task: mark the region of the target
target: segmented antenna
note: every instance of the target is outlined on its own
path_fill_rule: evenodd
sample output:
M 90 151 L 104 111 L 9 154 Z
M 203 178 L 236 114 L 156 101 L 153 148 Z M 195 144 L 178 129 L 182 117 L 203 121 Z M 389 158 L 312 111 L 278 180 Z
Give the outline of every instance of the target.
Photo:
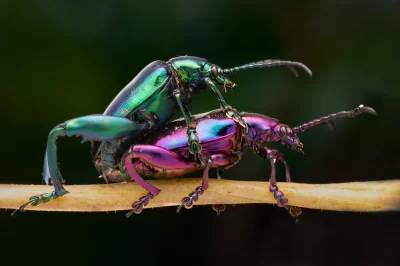
M 295 75 L 298 78 L 298 74 L 297 69 L 301 69 L 305 71 L 311 78 L 312 76 L 312 72 L 308 67 L 301 63 L 297 62 L 287 61 L 277 60 L 273 60 L 269 59 L 271 60 L 266 60 L 255 62 L 250 63 L 240 66 L 223 70 L 223 75 L 227 76 L 233 73 L 246 70 L 248 69 L 261 68 L 269 68 L 286 67 L 290 69 Z
M 292 128 L 292 132 L 296 134 L 296 133 L 303 132 L 311 128 L 318 126 L 322 124 L 328 123 L 328 124 L 335 120 L 345 118 L 353 118 L 364 113 L 372 114 L 373 115 L 377 115 L 376 111 L 373 108 L 362 105 L 360 105 L 360 106 L 350 111 L 343 111 L 336 113 L 331 114 L 327 116 L 322 117 L 303 124 L 299 126 Z

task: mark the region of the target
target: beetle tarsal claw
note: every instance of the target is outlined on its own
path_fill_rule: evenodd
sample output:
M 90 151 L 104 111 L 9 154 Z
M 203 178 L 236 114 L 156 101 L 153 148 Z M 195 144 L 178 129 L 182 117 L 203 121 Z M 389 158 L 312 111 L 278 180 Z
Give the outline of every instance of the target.
M 129 218 L 133 213 L 138 214 L 140 214 L 145 206 L 147 206 L 150 200 L 154 198 L 154 196 L 153 194 L 149 192 L 148 194 L 139 198 L 139 201 L 134 202 L 132 205 L 132 210 L 126 214 L 126 217 Z
M 244 135 L 247 135 L 248 131 L 248 126 L 244 121 L 237 111 L 237 110 L 229 106 L 229 107 L 225 109 L 225 113 L 228 118 L 232 119 L 240 125 L 243 129 L 242 131 Z
M 183 198 L 181 202 L 181 205 L 177 208 L 176 213 L 179 213 L 184 206 L 186 209 L 190 209 L 194 206 L 194 202 L 195 202 L 198 200 L 199 196 L 200 195 L 204 193 L 204 190 L 202 186 L 200 186 L 198 187 L 186 197 Z
M 196 129 L 192 127 L 191 127 L 187 130 L 188 140 L 189 150 L 190 154 L 194 154 L 194 155 L 198 154 L 202 152 L 202 147 L 200 144 L 200 140 L 197 133 Z
M 226 210 L 226 208 L 225 204 L 214 204 L 213 206 L 212 204 L 212 209 L 218 214 L 216 215 L 220 215 L 220 213 Z

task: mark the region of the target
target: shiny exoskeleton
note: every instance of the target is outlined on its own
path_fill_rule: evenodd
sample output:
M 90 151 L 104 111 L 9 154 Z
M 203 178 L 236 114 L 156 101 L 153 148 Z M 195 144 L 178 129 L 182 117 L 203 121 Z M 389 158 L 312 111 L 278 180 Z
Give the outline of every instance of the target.
M 208 187 L 209 170 L 213 167 L 217 169 L 218 178 L 220 178 L 221 171 L 232 167 L 240 161 L 245 148 L 250 148 L 258 155 L 269 160 L 271 165 L 270 181 L 270 191 L 273 192 L 278 205 L 287 209 L 291 215 L 296 217 L 301 213 L 301 209 L 288 206 L 288 200 L 278 188 L 276 181 L 276 175 L 275 164 L 276 160 L 283 162 L 286 168 L 286 181 L 291 182 L 289 169 L 283 154 L 276 150 L 267 147 L 267 143 L 280 143 L 288 146 L 293 150 L 303 154 L 303 145 L 298 138 L 298 134 L 316 126 L 326 123 L 331 125 L 334 120 L 344 118 L 355 117 L 363 113 L 377 114 L 372 108 L 361 105 L 353 110 L 331 114 L 293 128 L 281 123 L 276 119 L 259 114 L 247 113 L 240 114 L 248 129 L 247 135 L 244 133 L 240 124 L 227 117 L 222 109 L 194 116 L 190 118 L 197 123 L 197 131 L 203 146 L 203 155 L 206 159 L 206 165 L 192 159 L 187 144 L 185 119 L 179 119 L 168 123 L 158 130 L 147 136 L 146 141 L 136 143 L 127 148 L 123 154 L 118 167 L 110 177 L 109 181 L 118 182 L 133 180 L 149 192 L 132 204 L 133 210 L 127 214 L 128 218 L 132 213 L 140 213 L 150 200 L 160 193 L 159 189 L 146 182 L 145 178 L 173 178 L 193 173 L 199 171 L 203 171 L 202 184 L 186 197 L 184 197 L 178 211 L 183 207 L 190 208 L 199 197 Z M 116 118 L 108 123 L 108 127 L 98 128 L 96 132 L 102 132 L 103 136 L 115 134 L 123 123 L 127 123 L 126 127 L 131 124 L 127 118 Z M 23 211 L 26 206 L 30 204 L 36 205 L 59 196 L 54 192 L 31 197 L 29 202 L 21 206 L 19 210 Z M 69 130 L 73 133 L 73 125 L 80 126 L 77 122 L 71 120 Z M 217 205 L 213 208 L 218 211 L 225 209 L 223 205 Z M 84 132 L 86 137 L 91 134 L 91 128 Z M 131 127 L 132 134 L 136 134 L 138 129 Z M 96 117 L 92 117 L 94 123 Z
M 259 114 L 245 113 L 240 114 L 249 129 L 248 133 L 244 135 L 239 124 L 227 118 L 221 110 L 217 110 L 192 117 L 197 124 L 198 135 L 202 141 L 204 152 L 207 162 L 205 166 L 190 159 L 185 137 L 185 125 L 183 120 L 178 120 L 168 123 L 165 128 L 159 130 L 147 144 L 136 144 L 131 147 L 124 156 L 123 164 L 120 168 L 130 174 L 131 178 L 148 191 L 147 195 L 132 204 L 133 209 L 128 215 L 141 212 L 144 206 L 148 204 L 149 200 L 160 193 L 159 189 L 146 182 L 144 178 L 170 178 L 193 173 L 199 171 L 203 171 L 202 184 L 182 200 L 182 205 L 178 208 L 178 212 L 183 206 L 190 209 L 199 197 L 208 187 L 209 169 L 214 168 L 221 170 L 229 169 L 240 161 L 245 148 L 251 148 L 258 155 L 269 160 L 271 165 L 270 184 L 270 191 L 274 193 L 278 206 L 287 208 L 293 216 L 299 215 L 298 208 L 291 208 L 287 207 L 288 200 L 276 185 L 276 175 L 275 164 L 276 160 L 283 162 L 286 168 L 286 181 L 290 182 L 290 171 L 282 153 L 266 146 L 269 143 L 281 143 L 289 146 L 292 150 L 303 153 L 303 145 L 296 134 L 325 123 L 330 123 L 334 120 L 342 118 L 354 117 L 363 113 L 377 114 L 372 108 L 361 105 L 351 111 L 344 111 L 319 118 L 292 129 L 286 125 L 273 118 Z
M 118 167 L 123 153 L 132 143 L 137 143 L 148 134 L 155 131 L 170 120 L 179 109 L 182 113 L 184 118 L 186 140 L 189 152 L 192 156 L 194 161 L 199 161 L 202 149 L 196 128 L 196 123 L 192 120 L 188 107 L 192 94 L 201 92 L 210 89 L 216 95 L 225 116 L 240 124 L 245 135 L 248 129 L 238 112 L 227 103 L 218 88 L 231 89 L 236 85 L 227 77 L 235 72 L 255 68 L 288 67 L 297 75 L 296 69 L 304 69 L 311 77 L 311 71 L 303 64 L 296 62 L 276 60 L 268 60 L 251 63 L 239 67 L 224 69 L 202 58 L 187 56 L 173 58 L 166 62 L 162 61 L 154 61 L 148 65 L 124 88 L 120 92 L 110 104 L 102 115 L 90 115 L 69 120 L 56 126 L 49 134 L 43 168 L 43 177 L 46 183 L 52 182 L 57 196 L 61 196 L 67 193 L 62 184 L 63 180 L 57 164 L 57 150 L 56 139 L 61 136 L 82 136 L 84 141 L 91 141 L 93 161 L 102 178 L 106 180 L 116 178 L 114 172 L 118 172 Z

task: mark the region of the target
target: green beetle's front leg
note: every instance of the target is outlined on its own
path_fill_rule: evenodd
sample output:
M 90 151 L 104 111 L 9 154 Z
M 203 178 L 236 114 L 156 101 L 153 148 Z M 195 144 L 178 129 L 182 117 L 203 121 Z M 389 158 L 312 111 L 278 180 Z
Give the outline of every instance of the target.
M 200 152 L 201 154 L 202 148 L 200 144 L 200 140 L 197 135 L 196 127 L 196 123 L 192 121 L 189 113 L 187 108 L 186 108 L 182 102 L 181 95 L 181 93 L 179 89 L 174 89 L 173 94 L 184 117 L 187 127 L 188 142 L 189 148 L 189 152 L 195 156 L 196 161 L 199 154 Z
M 236 122 L 240 124 L 242 128 L 242 131 L 246 136 L 248 132 L 248 127 L 236 109 L 232 108 L 225 100 L 223 96 L 218 88 L 210 78 L 207 78 L 206 81 L 208 85 L 209 85 L 211 89 L 217 97 L 218 101 L 219 101 L 222 108 L 225 112 L 227 117 L 232 119 Z

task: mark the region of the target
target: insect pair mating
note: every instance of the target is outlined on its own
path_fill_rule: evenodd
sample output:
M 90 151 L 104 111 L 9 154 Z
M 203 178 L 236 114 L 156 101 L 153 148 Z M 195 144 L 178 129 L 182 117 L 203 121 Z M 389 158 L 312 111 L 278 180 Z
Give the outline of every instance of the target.
M 203 170 L 202 184 L 186 197 L 184 197 L 178 211 L 183 207 L 190 208 L 199 197 L 208 187 L 209 169 L 216 168 L 220 178 L 222 170 L 229 169 L 241 160 L 244 148 L 248 147 L 261 157 L 269 159 L 271 164 L 270 187 L 279 206 L 288 209 L 291 214 L 296 217 L 302 212 L 299 208 L 290 207 L 287 199 L 276 184 L 275 161 L 284 162 L 286 169 L 286 180 L 290 183 L 290 172 L 281 152 L 268 148 L 264 144 L 277 142 L 290 146 L 294 151 L 302 152 L 303 145 L 296 134 L 323 123 L 329 123 L 337 118 L 354 117 L 362 113 L 376 114 L 372 108 L 361 106 L 351 111 L 344 111 L 317 119 L 293 129 L 275 119 L 259 114 L 239 113 L 226 102 L 218 87 L 231 89 L 236 85 L 227 77 L 238 71 L 256 68 L 288 67 L 297 75 L 296 69 L 302 69 L 311 76 L 311 71 L 303 64 L 296 62 L 276 60 L 266 60 L 228 69 L 223 69 L 201 58 L 185 56 L 171 59 L 167 62 L 156 61 L 149 64 L 118 94 L 102 115 L 90 115 L 69 120 L 56 126 L 49 134 L 44 162 L 43 178 L 47 184 L 53 183 L 55 191 L 32 197 L 30 201 L 18 210 L 23 211 L 28 204 L 36 205 L 68 193 L 63 186 L 64 181 L 57 165 L 57 138 L 61 136 L 81 136 L 84 141 L 91 141 L 93 162 L 101 177 L 108 182 L 121 182 L 134 180 L 149 192 L 132 204 L 132 211 L 127 214 L 128 218 L 133 213 L 140 213 L 153 197 L 161 191 L 144 180 L 148 178 L 171 178 L 181 176 Z M 210 112 L 194 116 L 190 114 L 188 106 L 192 99 L 192 94 L 199 93 L 211 89 L 219 101 L 221 108 Z M 178 110 L 182 112 L 184 118 L 170 122 L 171 118 Z M 215 205 L 213 209 L 220 210 Z

